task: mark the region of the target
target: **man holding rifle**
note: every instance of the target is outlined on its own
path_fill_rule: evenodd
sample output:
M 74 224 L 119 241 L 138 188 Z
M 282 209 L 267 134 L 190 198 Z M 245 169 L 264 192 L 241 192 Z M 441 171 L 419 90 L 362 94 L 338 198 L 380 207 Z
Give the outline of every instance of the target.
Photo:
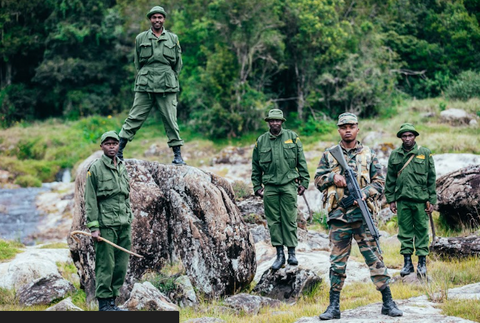
M 337 124 L 341 140 L 339 144 L 329 148 L 322 154 L 315 176 L 315 186 L 323 193 L 324 205 L 328 212 L 329 237 L 331 248 L 330 261 L 331 265 L 329 274 L 330 282 L 330 303 L 325 312 L 319 316 L 321 320 L 340 319 L 340 294 L 346 278 L 346 265 L 352 248 L 352 239 L 355 239 L 370 271 L 371 279 L 376 287 L 382 294 L 383 303 L 381 313 L 390 316 L 403 316 L 402 312 L 393 301 L 389 284 L 391 278 L 384 263 L 378 243 L 378 232 L 374 226 L 375 233 L 370 232 L 367 220 L 371 220 L 370 224 L 374 223 L 372 215 L 377 212 L 377 201 L 383 192 L 385 180 L 383 171 L 373 150 L 361 144 L 356 138 L 359 131 L 357 116 L 352 113 L 344 113 L 339 116 Z M 346 166 L 353 171 L 354 177 L 346 176 L 346 169 L 340 165 L 344 158 Z M 332 150 L 340 150 L 343 157 L 339 162 L 332 154 Z M 356 187 L 360 188 L 361 192 L 349 192 Z M 346 182 L 356 180 L 358 184 Z M 362 197 L 356 199 L 357 195 Z
M 419 134 L 411 123 L 403 123 L 396 135 L 402 140 L 402 145 L 391 152 L 388 163 L 385 192 L 386 200 L 392 212 L 397 214 L 399 227 L 398 238 L 401 244 L 400 252 L 404 257 L 404 266 L 400 273 L 402 277 L 414 272 L 411 255 L 415 252 L 418 257 L 417 274 L 420 278 L 426 277 L 427 270 L 426 265 L 426 257 L 429 253 L 429 235 L 428 224 L 434 205 L 437 201 L 436 190 L 436 174 L 434 162 L 431 151 L 427 148 L 417 145 L 415 139 Z M 432 233 L 434 233 L 433 221 L 431 221 Z

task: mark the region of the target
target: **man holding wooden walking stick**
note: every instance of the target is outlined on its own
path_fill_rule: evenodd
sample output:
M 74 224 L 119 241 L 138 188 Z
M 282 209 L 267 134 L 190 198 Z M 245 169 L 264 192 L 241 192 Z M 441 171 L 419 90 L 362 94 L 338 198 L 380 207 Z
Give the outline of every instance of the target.
M 437 200 L 436 191 L 436 177 L 435 166 L 431 150 L 416 143 L 416 138 L 420 134 L 411 123 L 403 123 L 396 135 L 402 140 L 402 145 L 392 151 L 389 157 L 385 188 L 385 196 L 392 212 L 397 213 L 399 230 L 398 237 L 401 244 L 400 252 L 404 257 L 404 266 L 399 274 L 403 277 L 414 272 L 414 268 L 411 257 L 414 252 L 418 256 L 417 275 L 422 278 L 427 276 L 426 257 L 429 253 L 429 240 L 428 223 Z M 433 220 L 431 221 L 432 233 L 434 234 Z
M 129 254 L 103 241 L 105 239 L 127 250 L 131 249 L 131 225 L 133 218 L 130 203 L 130 188 L 129 177 L 124 162 L 116 156 L 119 148 L 119 135 L 113 131 L 108 131 L 101 136 L 101 142 L 100 146 L 104 153 L 101 157 L 92 163 L 88 170 L 85 188 L 85 205 L 87 220 L 87 226 L 91 232 L 91 236 L 94 241 L 95 253 L 95 294 L 99 304 L 99 311 L 120 311 L 124 310 L 115 305 L 115 300 L 125 280 L 129 258 Z

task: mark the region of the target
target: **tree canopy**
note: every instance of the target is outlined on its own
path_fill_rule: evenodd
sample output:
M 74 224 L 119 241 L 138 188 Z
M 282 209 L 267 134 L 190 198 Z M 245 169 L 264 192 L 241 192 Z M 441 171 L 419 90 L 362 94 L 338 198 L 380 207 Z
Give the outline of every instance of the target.
M 421 98 L 434 97 L 448 93 L 471 80 L 478 82 L 480 70 L 480 0 L 386 0 L 213 0 L 167 0 L 161 4 L 167 11 L 166 28 L 179 36 L 183 54 L 184 67 L 180 75 L 179 116 L 181 121 L 211 137 L 234 137 L 259 128 L 268 109 L 276 107 L 293 116 L 297 122 L 318 121 L 322 118 L 335 118 L 340 112 L 351 111 L 367 117 L 384 115 L 396 97 L 406 95 Z M 7 127 L 18 121 L 56 117 L 75 119 L 90 115 L 109 115 L 130 109 L 133 98 L 133 84 L 135 77 L 133 62 L 134 37 L 150 27 L 146 14 L 152 5 L 148 1 L 106 0 L 5 0 L 0 2 L 0 55 L 0 126 Z M 460 89 L 461 95 L 480 95 L 474 91 Z

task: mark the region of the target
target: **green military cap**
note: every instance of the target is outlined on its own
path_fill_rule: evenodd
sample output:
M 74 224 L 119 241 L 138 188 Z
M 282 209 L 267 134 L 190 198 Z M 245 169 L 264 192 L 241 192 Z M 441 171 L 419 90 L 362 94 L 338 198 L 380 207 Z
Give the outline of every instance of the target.
M 163 15 L 166 19 L 166 12 L 163 7 L 159 6 L 154 6 L 147 14 L 147 18 L 150 19 L 150 17 L 154 14 L 159 13 Z
M 397 133 L 397 137 L 400 138 L 403 133 L 408 132 L 412 132 L 415 136 L 419 136 L 419 134 L 415 129 L 413 125 L 414 124 L 409 123 L 405 123 L 401 125 L 400 129 Z
M 265 121 L 274 120 L 279 120 L 286 121 L 286 120 L 283 115 L 283 112 L 279 109 L 271 109 L 268 114 L 268 116 L 264 118 Z
M 112 138 L 117 140 L 118 142 L 119 140 L 119 135 L 114 131 L 107 131 L 109 132 L 105 132 L 101 137 L 101 144 L 108 138 Z
M 340 114 L 338 119 L 337 126 L 343 125 L 346 124 L 358 124 L 358 119 L 356 115 L 352 113 L 347 112 L 345 113 Z

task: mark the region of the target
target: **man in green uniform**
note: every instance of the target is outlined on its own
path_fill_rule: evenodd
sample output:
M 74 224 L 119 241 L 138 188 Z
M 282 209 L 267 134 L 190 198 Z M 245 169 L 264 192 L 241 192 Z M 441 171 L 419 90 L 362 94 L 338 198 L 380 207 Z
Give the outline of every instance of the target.
M 133 218 L 130 203 L 130 190 L 129 177 L 123 161 L 116 157 L 119 145 L 119 136 L 114 130 L 102 134 L 100 146 L 104 153 L 101 157 L 92 163 L 87 173 L 84 196 L 85 200 L 85 209 L 87 220 L 87 225 L 94 241 L 95 253 L 95 280 L 96 289 L 95 294 L 98 300 L 100 311 L 117 311 L 122 310 L 115 305 L 115 300 L 125 280 L 129 258 L 127 253 L 101 240 L 100 237 L 128 250 L 131 248 L 131 225 Z
M 386 200 L 390 205 L 390 209 L 393 213 L 397 213 L 399 230 L 398 238 L 401 243 L 400 253 L 404 256 L 404 266 L 400 273 L 402 277 L 415 271 L 411 257 L 414 251 L 418 257 L 417 273 L 418 277 L 424 277 L 427 271 L 426 266 L 426 257 L 429 253 L 429 235 L 428 226 L 429 218 L 427 212 L 431 213 L 437 201 L 436 190 L 436 175 L 434 162 L 431 151 L 425 147 L 417 145 L 415 139 L 419 134 L 411 123 L 403 123 L 396 136 L 403 141 L 402 146 L 392 151 L 388 162 L 385 193 Z
M 168 140 L 168 146 L 172 148 L 174 154 L 173 165 L 186 165 L 181 155 L 181 147 L 184 143 L 180 136 L 177 121 L 177 94 L 180 90 L 179 81 L 179 76 L 182 66 L 181 49 L 177 35 L 164 29 L 164 24 L 166 13 L 163 7 L 155 6 L 146 14 L 151 23 L 151 28 L 137 35 L 135 41 L 134 63 L 137 72 L 134 90 L 135 94 L 133 105 L 125 121 L 119 134 L 120 140 L 118 157 L 123 160 L 123 151 L 128 141 L 131 141 L 146 119 L 154 106 L 158 107 Z
M 297 235 L 297 194 L 301 196 L 308 187 L 310 177 L 308 171 L 302 144 L 297 134 L 290 130 L 282 128 L 282 123 L 287 120 L 283 117 L 283 112 L 279 109 L 272 109 L 264 120 L 268 122 L 270 130 L 257 138 L 252 157 L 252 173 L 251 178 L 255 195 L 263 197 L 265 215 L 267 219 L 272 246 L 276 247 L 277 257 L 270 269 L 277 270 L 285 264 L 284 245 L 288 250 L 288 265 L 299 265 L 295 255 L 295 249 L 298 244 Z
M 331 248 L 330 261 L 331 265 L 329 274 L 330 282 L 330 303 L 325 312 L 319 316 L 321 320 L 340 319 L 340 294 L 346 278 L 346 267 L 351 251 L 352 239 L 355 239 L 369 269 L 372 282 L 382 294 L 383 303 L 381 313 L 390 316 L 402 316 L 403 312 L 399 310 L 393 300 L 389 286 L 390 276 L 377 247 L 374 239 L 368 230 L 356 201 L 351 205 L 342 204 L 349 194 L 343 169 L 329 151 L 333 146 L 324 152 L 319 162 L 314 179 L 315 185 L 323 194 L 324 200 L 328 213 L 329 236 Z M 356 140 L 359 129 L 357 116 L 351 113 L 344 113 L 339 116 L 337 124 L 341 140 L 339 144 L 348 164 L 357 175 L 357 180 L 372 215 L 377 211 L 376 202 L 383 192 L 384 186 L 384 173 L 373 150 Z

